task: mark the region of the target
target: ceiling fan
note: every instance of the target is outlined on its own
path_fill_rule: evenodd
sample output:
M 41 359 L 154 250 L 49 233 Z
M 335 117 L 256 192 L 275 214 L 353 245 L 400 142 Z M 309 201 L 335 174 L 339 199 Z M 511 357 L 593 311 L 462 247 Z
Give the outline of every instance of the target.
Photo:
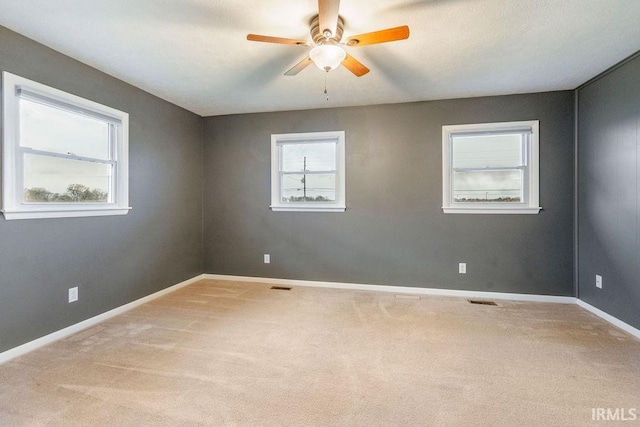
M 294 76 L 314 62 L 320 69 L 328 72 L 342 65 L 358 77 L 365 75 L 371 70 L 345 51 L 343 47 L 357 47 L 406 39 L 409 37 L 409 29 L 407 25 L 348 37 L 345 42 L 341 42 L 345 22 L 339 14 L 339 0 L 318 0 L 318 14 L 310 22 L 312 42 L 293 39 L 252 34 L 247 35 L 246 40 L 298 46 L 313 46 L 308 55 L 301 61 L 286 72 L 285 76 Z

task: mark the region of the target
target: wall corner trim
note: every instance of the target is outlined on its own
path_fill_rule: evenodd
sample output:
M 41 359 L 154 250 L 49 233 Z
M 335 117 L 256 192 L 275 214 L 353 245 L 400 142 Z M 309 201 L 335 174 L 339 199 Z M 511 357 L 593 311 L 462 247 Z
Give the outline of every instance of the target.
M 583 301 L 584 300 L 577 299 L 577 305 L 586 310 L 608 322 L 617 327 L 634 336 L 640 340 L 640 330 L 609 314 Z
M 0 364 L 28 353 L 39 348 L 70 336 L 82 330 L 86 329 L 146 303 L 184 287 L 192 284 L 204 279 L 204 275 L 199 275 L 149 295 L 80 322 L 67 327 L 0 353 Z

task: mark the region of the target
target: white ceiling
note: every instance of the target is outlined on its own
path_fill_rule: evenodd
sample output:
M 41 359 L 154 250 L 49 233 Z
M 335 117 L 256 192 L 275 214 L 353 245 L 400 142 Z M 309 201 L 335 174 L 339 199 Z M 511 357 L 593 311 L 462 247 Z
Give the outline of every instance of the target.
M 309 39 L 309 21 L 317 12 L 317 0 L 0 0 L 0 24 L 129 83 L 203 116 L 239 113 L 347 106 L 572 89 L 640 49 L 640 0 L 391 0 L 385 1 L 341 0 L 340 13 L 345 21 L 344 37 L 406 24 L 412 33 L 407 40 L 347 50 L 372 70 L 359 79 L 342 67 L 326 75 L 330 101 L 324 97 L 325 73 L 312 65 L 293 78 L 282 74 L 305 56 L 309 48 L 246 41 L 246 33 Z

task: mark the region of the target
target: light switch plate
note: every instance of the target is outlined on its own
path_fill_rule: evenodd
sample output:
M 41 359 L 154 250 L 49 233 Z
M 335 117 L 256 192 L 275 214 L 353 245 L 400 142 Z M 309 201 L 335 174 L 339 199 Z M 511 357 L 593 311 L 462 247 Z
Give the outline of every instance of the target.
M 68 301 L 69 303 L 76 302 L 78 299 L 78 287 L 72 287 L 74 288 L 69 288 L 68 293 Z

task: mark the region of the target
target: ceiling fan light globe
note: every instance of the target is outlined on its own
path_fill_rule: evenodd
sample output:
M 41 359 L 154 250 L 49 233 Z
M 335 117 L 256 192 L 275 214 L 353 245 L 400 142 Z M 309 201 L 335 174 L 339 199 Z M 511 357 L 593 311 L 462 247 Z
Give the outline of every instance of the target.
M 338 67 L 346 57 L 346 52 L 341 47 L 334 45 L 321 45 L 315 47 L 309 52 L 309 56 L 316 66 L 320 69 L 328 72 Z

